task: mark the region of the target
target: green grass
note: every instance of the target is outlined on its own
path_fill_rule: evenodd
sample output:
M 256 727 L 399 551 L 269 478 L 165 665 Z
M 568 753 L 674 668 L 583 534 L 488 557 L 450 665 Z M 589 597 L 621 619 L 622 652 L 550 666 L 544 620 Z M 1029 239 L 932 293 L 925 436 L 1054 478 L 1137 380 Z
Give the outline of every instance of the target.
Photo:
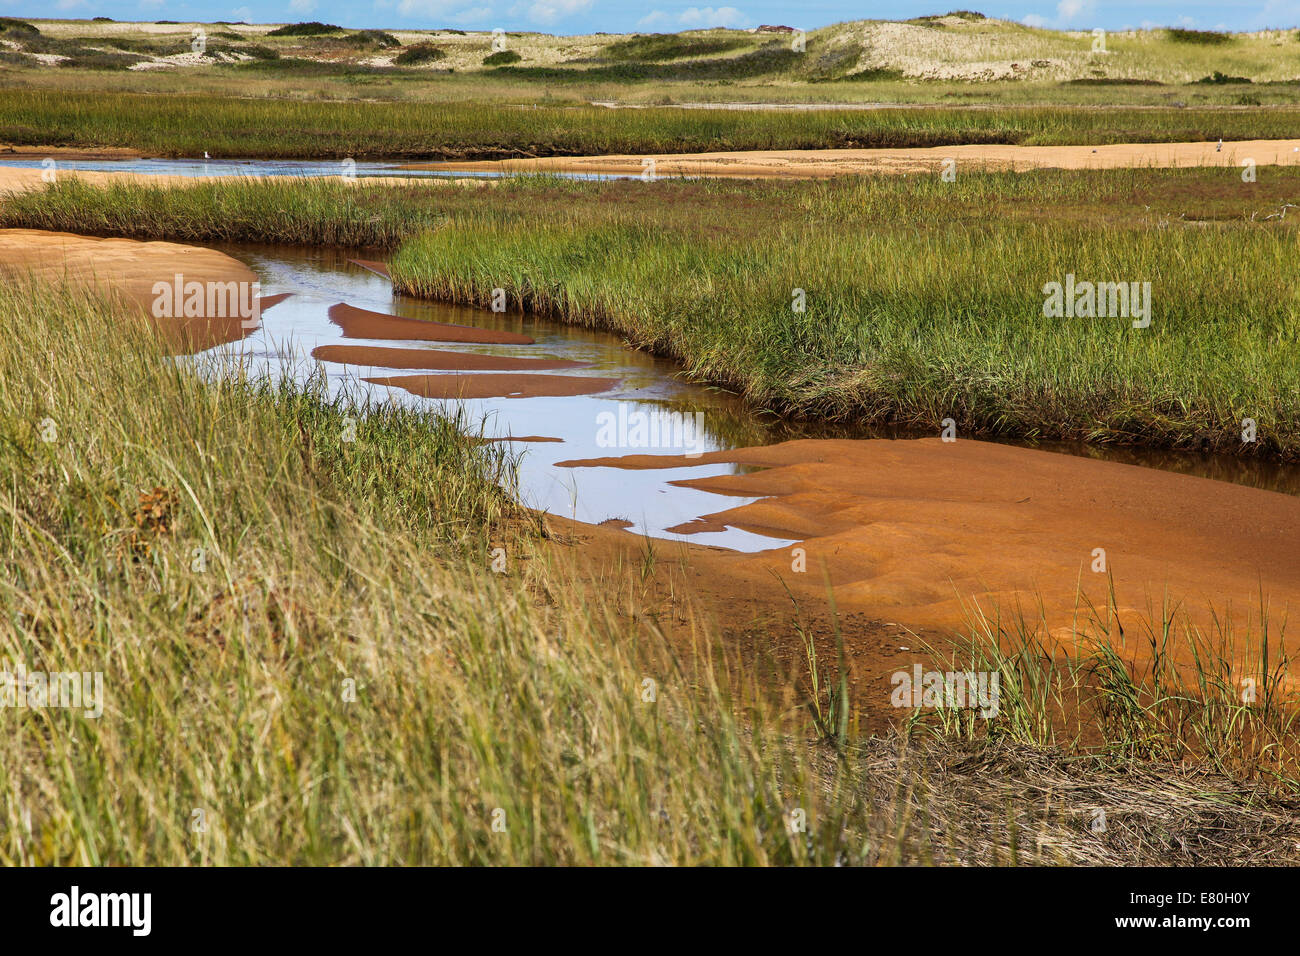
M 741 725 L 703 662 L 676 662 L 652 629 L 615 617 L 597 600 L 539 608 L 528 585 L 569 593 L 569 583 L 505 523 L 512 510 L 495 484 L 504 460 L 467 440 L 454 422 L 389 407 L 348 422 L 349 408 L 325 397 L 322 381 L 293 385 L 205 382 L 173 362 L 123 313 L 70 291 L 6 283 L 0 290 L 0 316 L 11 331 L 0 348 L 0 660 L 38 670 L 103 672 L 106 703 L 101 719 L 61 709 L 8 711 L 0 752 L 0 859 L 9 864 L 776 864 L 869 862 L 894 840 L 867 840 L 872 819 L 852 767 L 751 710 Z M 508 548 L 508 573 L 490 573 L 489 544 Z M 784 820 L 798 806 L 810 817 L 808 834 L 790 832 Z M 658 684 L 654 701 L 643 698 L 646 678 Z
M 0 140 L 20 145 L 121 146 L 171 156 L 260 157 L 342 157 L 485 158 L 526 155 L 685 152 L 748 149 L 935 146 L 959 143 L 1087 144 L 1144 140 L 1153 142 L 1295 137 L 1298 113 L 1291 110 L 1236 111 L 1166 110 L 931 109 L 870 111 L 765 112 L 655 109 L 616 111 L 594 107 L 541 107 L 530 109 L 472 103 L 388 103 L 269 101 L 203 95 L 155 96 L 0 89 Z M 241 65 L 245 69 L 285 69 L 300 61 L 282 60 Z M 358 74 L 383 75 L 382 69 L 353 67 Z M 323 71 L 325 65 L 301 61 L 305 67 Z
M 1300 370 L 1289 356 L 1300 336 L 1296 294 L 1283 279 L 1294 232 L 1248 226 L 1165 230 L 1063 223 L 827 231 L 813 226 L 742 238 L 667 233 L 650 225 L 628 222 L 489 222 L 468 216 L 404 244 L 390 266 L 396 288 L 407 293 L 486 306 L 498 286 L 525 309 L 585 325 L 615 329 L 637 345 L 678 358 L 694 378 L 730 385 L 761 407 L 796 415 L 872 424 L 892 423 L 937 433 L 943 419 L 954 418 L 962 433 L 1148 444 L 1300 459 Z M 1132 329 L 1128 319 L 1044 319 L 1042 286 L 1069 273 L 1099 281 L 1152 281 L 1155 314 L 1150 329 Z M 1244 446 L 1239 433 L 1247 416 L 1260 424 L 1260 442 Z M 794 289 L 806 290 L 807 312 L 791 311 Z M 843 207 L 873 202 L 874 183 Z
M 708 56 L 731 51 L 748 46 L 752 43 L 747 36 L 703 36 L 691 37 L 672 34 L 653 34 L 649 35 L 638 35 L 611 43 L 605 47 L 602 56 L 610 60 L 625 62 L 658 62 L 690 57 Z
M 956 418 L 962 434 L 1140 444 L 1300 459 L 1300 368 L 1289 357 L 1300 332 L 1300 300 L 1286 280 L 1295 218 L 1279 219 L 1281 203 L 1300 186 L 1295 170 L 1270 168 L 1250 187 L 1231 169 L 960 175 L 954 184 L 935 176 L 866 178 L 824 183 L 590 183 L 527 178 L 487 189 L 296 182 L 205 184 L 187 190 L 122 185 L 102 190 L 70 183 L 8 201 L 3 224 L 179 240 L 308 241 L 400 247 L 391 266 L 397 288 L 410 294 L 483 305 L 498 286 L 525 308 L 573 323 L 615 330 L 639 347 L 673 357 L 695 378 L 740 390 L 753 405 L 800 417 L 938 430 L 943 418 Z M 1133 330 L 1129 318 L 1045 318 L 1043 286 L 1068 274 L 1095 281 L 1152 282 L 1152 327 Z M 1242 419 L 1257 422 L 1258 442 L 1241 443 Z M 806 290 L 806 313 L 790 309 L 795 288 Z

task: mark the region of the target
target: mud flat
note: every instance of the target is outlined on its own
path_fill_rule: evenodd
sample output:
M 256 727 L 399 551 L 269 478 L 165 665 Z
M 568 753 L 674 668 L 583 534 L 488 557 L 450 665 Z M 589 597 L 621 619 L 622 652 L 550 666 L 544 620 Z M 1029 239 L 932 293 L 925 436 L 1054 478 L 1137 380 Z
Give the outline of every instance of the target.
M 814 179 L 871 173 L 910 173 L 942 170 L 945 160 L 952 159 L 960 166 L 989 170 L 1161 168 L 1208 166 L 1237 167 L 1250 158 L 1258 165 L 1300 165 L 1300 139 L 1238 141 L 1223 144 L 1221 150 L 1216 142 L 1074 146 L 970 145 L 915 148 L 744 151 L 683 154 L 586 156 L 448 163 L 410 164 L 401 168 L 482 173 L 558 172 L 597 175 L 639 176 L 646 173 L 645 159 L 654 159 L 654 176 Z
M 178 351 L 194 351 L 243 339 L 251 330 L 239 316 L 201 314 L 174 318 L 154 318 L 155 283 L 172 283 L 177 275 L 184 276 L 184 282 L 254 284 L 259 277 L 240 261 L 215 250 L 166 242 L 144 242 L 126 239 L 104 239 L 36 230 L 0 229 L 0 272 L 14 279 L 29 277 L 52 282 L 67 281 L 104 291 L 112 290 L 137 306 Z M 267 309 L 285 297 L 261 297 L 260 308 Z M 206 299 L 201 309 L 208 309 Z
M 972 608 L 1004 615 L 1021 608 L 1036 620 L 1040 599 L 1050 627 L 1059 637 L 1070 637 L 1089 616 L 1079 597 L 1104 611 L 1112 578 L 1121 621 L 1159 615 L 1165 601 L 1180 605 L 1194 623 L 1209 624 L 1212 611 L 1241 623 L 1258 619 L 1261 592 L 1276 623 L 1300 603 L 1300 548 L 1293 535 L 1300 522 L 1300 498 L 1136 466 L 969 440 L 946 443 L 937 438 L 904 440 L 807 440 L 707 454 L 692 461 L 679 456 L 631 456 L 561 462 L 569 467 L 678 468 L 692 464 L 738 463 L 761 469 L 747 473 L 678 480 L 673 483 L 722 495 L 760 497 L 758 501 L 700 517 L 698 531 L 728 525 L 801 542 L 807 572 L 798 573 L 790 549 L 734 556 L 715 565 L 742 586 L 773 591 L 779 579 L 812 596 L 829 581 L 840 604 L 866 608 L 917 628 L 962 629 Z
M 366 383 L 400 388 L 424 398 L 453 399 L 563 397 L 595 394 L 609 390 L 618 384 L 618 379 L 593 377 L 537 374 L 449 374 L 401 376 L 363 379 Z

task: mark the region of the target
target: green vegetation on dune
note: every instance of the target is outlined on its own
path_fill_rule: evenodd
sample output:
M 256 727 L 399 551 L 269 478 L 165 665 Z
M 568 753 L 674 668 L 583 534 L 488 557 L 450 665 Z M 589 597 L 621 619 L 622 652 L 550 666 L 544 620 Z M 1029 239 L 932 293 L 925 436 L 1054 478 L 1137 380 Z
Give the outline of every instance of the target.
M 322 23 L 317 21 L 312 21 L 286 25 L 267 31 L 266 36 L 279 37 L 312 37 L 326 35 L 337 34 L 345 32 L 343 28 L 335 25 Z
M 750 40 L 747 35 L 731 36 L 683 36 L 676 34 L 654 34 L 650 35 L 637 35 L 625 40 L 616 41 L 606 46 L 602 54 L 604 58 L 617 61 L 641 61 L 650 62 L 711 55 L 732 51 L 750 45 Z
M 1086 144 L 1135 141 L 1162 142 L 1294 137 L 1300 129 L 1300 110 L 1115 110 L 1008 108 L 969 110 L 941 107 L 901 110 L 750 111 L 649 109 L 615 111 L 591 106 L 522 108 L 469 102 L 427 103 L 310 102 L 195 95 L 161 97 L 116 93 L 80 93 L 0 89 L 0 140 L 21 145 L 120 146 L 168 156 L 331 158 L 479 158 L 616 153 L 700 152 L 714 150 L 937 146 L 963 143 Z M 292 62 L 286 59 L 244 65 L 264 69 L 284 67 Z

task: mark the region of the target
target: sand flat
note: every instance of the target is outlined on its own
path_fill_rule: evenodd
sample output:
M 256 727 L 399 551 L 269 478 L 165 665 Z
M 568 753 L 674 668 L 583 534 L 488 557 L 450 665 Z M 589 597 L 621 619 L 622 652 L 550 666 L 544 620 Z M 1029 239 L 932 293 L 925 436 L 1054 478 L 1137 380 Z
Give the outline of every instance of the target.
M 1211 166 L 1238 167 L 1251 158 L 1258 166 L 1300 164 L 1300 139 L 1225 142 L 1219 151 L 1217 142 L 1101 145 L 1097 146 L 1031 146 L 984 144 L 917 148 L 782 150 L 539 158 L 492 161 L 410 164 L 402 168 L 473 172 L 561 172 L 606 175 L 642 176 L 644 159 L 653 158 L 656 177 L 684 176 L 813 179 L 872 173 L 940 172 L 946 159 L 956 159 L 957 168 L 1023 171 L 1042 168 L 1081 169 L 1154 168 Z

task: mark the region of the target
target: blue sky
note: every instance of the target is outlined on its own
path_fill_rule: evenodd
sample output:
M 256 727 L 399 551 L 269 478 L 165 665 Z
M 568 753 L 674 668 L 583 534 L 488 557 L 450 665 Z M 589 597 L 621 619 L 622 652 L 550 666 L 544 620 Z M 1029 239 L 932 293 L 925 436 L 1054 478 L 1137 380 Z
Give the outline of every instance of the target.
M 9 16 L 83 18 L 107 16 L 120 20 L 241 20 L 265 23 L 315 19 L 351 27 L 502 29 L 509 31 L 531 30 L 565 34 L 643 31 L 670 32 L 716 26 L 748 28 L 769 22 L 808 29 L 840 21 L 867 18 L 901 19 L 963 7 L 1037 26 L 1080 29 L 1167 26 L 1239 30 L 1300 26 L 1300 0 L 1256 0 L 1242 3 L 1202 0 L 1001 0 L 897 0 L 889 3 L 840 0 L 714 0 L 716 6 L 703 5 L 699 0 L 399 0 L 89 0 L 0 0 L 0 12 Z

